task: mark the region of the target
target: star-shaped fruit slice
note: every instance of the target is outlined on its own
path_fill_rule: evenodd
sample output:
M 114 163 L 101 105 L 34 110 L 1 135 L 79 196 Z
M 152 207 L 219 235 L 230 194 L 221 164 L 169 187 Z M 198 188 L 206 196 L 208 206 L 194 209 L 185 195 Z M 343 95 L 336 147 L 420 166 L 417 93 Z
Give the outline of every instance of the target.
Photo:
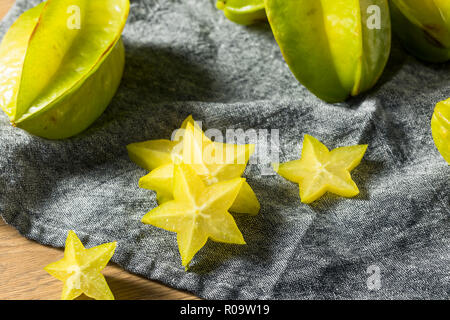
M 305 135 L 303 146 L 301 159 L 279 164 L 272 164 L 277 173 L 288 180 L 299 184 L 301 201 L 304 203 L 311 203 L 319 198 L 327 192 L 330 192 L 345 197 L 353 197 L 359 194 L 359 189 L 351 177 L 350 172 L 359 164 L 367 149 L 368 145 L 359 145 L 336 148 L 330 152 L 320 141 L 309 135 Z
M 44 270 L 59 280 L 64 281 L 61 300 L 73 300 L 83 293 L 88 296 L 97 300 L 114 300 L 114 297 L 104 277 L 101 273 L 113 255 L 116 247 L 116 242 L 107 243 L 92 248 L 86 249 L 77 236 L 74 231 L 69 231 L 65 245 L 64 258 L 46 266 Z
M 245 244 L 243 237 L 230 213 L 228 212 L 245 180 L 244 178 L 236 178 L 206 186 L 190 165 L 180 164 L 174 166 L 174 184 L 173 192 L 174 200 L 166 202 L 149 212 L 142 218 L 142 222 L 170 231 L 177 233 L 177 240 L 183 266 L 187 267 L 194 256 L 205 244 L 210 237 L 213 241 L 236 244 Z
M 225 15 L 229 20 L 239 24 L 245 25 L 249 25 L 255 23 L 267 20 L 265 8 L 264 0 L 218 0 L 216 3 L 216 7 L 224 12 Z
M 209 139 L 195 122 L 190 115 L 183 123 L 175 138 L 178 141 L 164 140 L 154 140 L 131 144 L 127 146 L 130 157 L 133 161 L 151 172 L 139 180 L 139 187 L 157 191 L 157 199 L 159 204 L 169 200 L 173 199 L 173 168 L 175 163 L 183 163 L 190 164 L 206 185 L 239 177 L 243 174 L 250 157 L 254 152 L 255 146 L 251 144 L 239 145 L 214 142 Z M 256 215 L 260 209 L 260 204 L 254 192 L 248 183 L 246 181 L 229 211 Z
M 450 99 L 437 104 L 434 111 L 431 122 L 432 134 L 435 143 L 437 148 L 449 165 L 450 163 Z

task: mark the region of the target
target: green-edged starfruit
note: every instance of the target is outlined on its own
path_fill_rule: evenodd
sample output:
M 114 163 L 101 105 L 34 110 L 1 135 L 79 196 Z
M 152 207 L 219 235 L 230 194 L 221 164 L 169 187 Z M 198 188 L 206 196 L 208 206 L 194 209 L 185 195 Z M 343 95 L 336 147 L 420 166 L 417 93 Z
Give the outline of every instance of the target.
M 35 135 L 51 139 L 61 139 L 75 135 L 84 130 L 101 115 L 113 97 L 119 85 L 123 72 L 125 60 L 124 47 L 120 37 L 129 12 L 129 0 L 48 0 L 22 14 L 15 22 L 4 36 L 0 49 L 0 105 L 14 126 L 21 128 Z
M 434 141 L 438 149 L 446 161 L 450 164 L 450 99 L 437 104 L 435 108 L 434 113 L 432 117 L 431 124 L 432 133 Z
M 216 7 L 224 12 L 225 15 L 229 20 L 242 25 L 248 25 L 263 21 L 267 21 L 265 9 L 264 0 L 218 0 L 216 3 Z
M 333 103 L 343 101 L 373 87 L 381 75 L 386 65 L 390 53 L 391 43 L 391 30 L 388 0 L 265 0 L 266 12 L 276 40 L 289 67 L 298 80 L 314 94 L 323 100 Z
M 445 62 L 450 60 L 450 0 L 391 0 L 391 9 L 392 23 L 394 32 L 407 50 L 420 59 L 431 62 Z

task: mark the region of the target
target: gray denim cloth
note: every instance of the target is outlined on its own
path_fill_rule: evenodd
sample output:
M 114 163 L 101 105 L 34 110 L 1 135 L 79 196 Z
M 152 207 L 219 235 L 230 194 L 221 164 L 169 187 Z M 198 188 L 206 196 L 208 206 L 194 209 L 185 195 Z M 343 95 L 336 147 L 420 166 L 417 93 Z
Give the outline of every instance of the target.
M 49 141 L 12 127 L 3 113 L 0 118 L 0 212 L 5 221 L 19 230 L 26 237 L 47 245 L 63 247 L 68 230 L 73 229 L 87 247 L 118 240 L 118 248 L 112 260 L 126 270 L 209 299 L 447 299 L 450 292 L 450 169 L 436 149 L 431 136 L 430 121 L 435 103 L 450 97 L 450 64 L 435 65 L 423 63 L 408 55 L 394 42 L 391 59 L 380 81 L 374 89 L 345 103 L 332 105 L 322 102 L 297 82 L 285 63 L 268 24 L 246 27 L 229 22 L 210 0 L 134 0 L 123 36 L 126 48 L 126 67 L 121 85 L 114 99 L 103 115 L 84 133 L 64 141 Z M 351 174 L 362 193 L 353 199 L 327 195 L 311 205 L 301 204 L 297 186 L 277 175 L 269 175 L 261 170 L 270 159 L 259 151 L 258 161 L 248 166 L 245 176 L 261 202 L 261 212 L 256 216 L 234 215 L 247 244 L 242 246 L 209 241 L 195 257 L 187 273 L 181 265 L 175 234 L 140 222 L 144 214 L 157 206 L 154 192 L 138 188 L 138 179 L 148 173 L 129 160 L 126 149 L 128 143 L 156 139 L 167 139 L 189 114 L 202 121 L 204 128 L 231 129 L 279 130 L 279 160 L 283 162 L 299 158 L 304 134 L 311 134 L 330 148 L 358 144 L 368 144 L 369 148 L 362 162 Z M 0 26 L 1 37 L 19 14 L 40 1 L 18 0 Z

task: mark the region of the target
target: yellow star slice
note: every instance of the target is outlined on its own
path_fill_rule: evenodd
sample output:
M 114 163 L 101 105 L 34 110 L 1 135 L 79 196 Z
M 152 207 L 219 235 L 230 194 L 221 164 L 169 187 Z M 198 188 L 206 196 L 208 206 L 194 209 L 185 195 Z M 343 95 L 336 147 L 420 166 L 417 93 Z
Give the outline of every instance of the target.
M 88 296 L 97 300 L 114 300 L 114 297 L 104 277 L 101 273 L 113 255 L 116 247 L 116 242 L 107 243 L 92 248 L 86 249 L 77 236 L 74 231 L 69 231 L 65 245 L 64 258 L 48 265 L 43 269 L 59 280 L 64 281 L 61 300 L 73 300 L 83 293 Z
M 148 213 L 142 218 L 142 222 L 170 231 L 177 233 L 177 240 L 183 266 L 187 267 L 194 256 L 206 243 L 209 238 L 214 241 L 235 244 L 245 244 L 243 237 L 230 213 L 228 212 L 245 180 L 244 178 L 237 178 L 216 183 L 207 187 L 202 180 L 188 164 L 175 165 L 174 172 L 174 200 L 169 201 L 162 204 Z
M 305 135 L 303 146 L 301 159 L 281 164 L 273 164 L 274 169 L 280 175 L 288 180 L 299 184 L 301 201 L 304 203 L 310 203 L 323 196 L 327 191 L 344 197 L 353 197 L 359 194 L 359 189 L 351 177 L 350 173 L 361 161 L 367 149 L 368 145 L 359 145 L 336 148 L 330 152 L 320 141 L 309 135 Z
M 139 179 L 139 187 L 142 188 L 156 191 L 157 195 L 157 200 L 159 204 L 161 204 L 168 201 L 173 200 L 173 184 L 174 164 L 167 164 L 162 166 L 158 167 L 145 176 Z
M 450 98 L 437 104 L 434 111 L 431 122 L 431 126 L 433 139 L 437 148 L 449 165 L 450 163 Z
M 159 204 L 172 199 L 173 179 L 173 168 L 176 163 L 182 163 L 190 164 L 206 185 L 239 177 L 243 174 L 250 157 L 254 152 L 255 146 L 250 144 L 244 145 L 239 145 L 214 142 L 209 139 L 195 122 L 190 115 L 183 123 L 176 137 L 177 142 L 168 140 L 155 140 L 132 144 L 127 146 L 130 157 L 133 161 L 151 172 L 139 180 L 139 187 L 157 191 L 157 199 Z M 237 213 L 244 213 L 255 215 L 260 211 L 260 204 L 254 192 L 248 183 L 244 182 L 243 186 L 230 210 Z

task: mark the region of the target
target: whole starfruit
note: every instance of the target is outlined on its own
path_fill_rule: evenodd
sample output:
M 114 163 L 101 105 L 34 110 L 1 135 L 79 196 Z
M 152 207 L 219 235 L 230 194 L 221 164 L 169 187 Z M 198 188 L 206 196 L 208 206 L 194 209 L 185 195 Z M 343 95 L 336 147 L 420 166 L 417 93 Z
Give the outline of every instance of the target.
M 437 104 L 434 111 L 431 122 L 431 126 L 433 138 L 437 148 L 446 161 L 450 164 L 450 99 Z
M 407 50 L 420 59 L 431 62 L 445 62 L 450 60 L 450 0 L 391 0 L 391 11 L 393 30 L 404 46 Z
M 264 0 L 218 0 L 216 3 L 216 7 L 224 12 L 225 15 L 229 20 L 242 25 L 248 25 L 263 21 L 267 21 L 266 13 L 265 11 Z
M 4 37 L 0 47 L 0 106 L 9 117 L 12 125 L 23 129 L 35 135 L 51 139 L 60 139 L 70 137 L 83 131 L 102 114 L 114 95 L 119 85 L 124 67 L 124 47 L 120 37 L 129 12 L 129 0 L 48 0 L 22 14 L 11 27 Z
M 391 43 L 391 30 L 388 1 L 386 0 L 265 0 L 266 12 L 275 37 L 286 61 L 296 78 L 315 95 L 328 102 L 341 102 L 373 87 L 383 72 L 390 53 Z

